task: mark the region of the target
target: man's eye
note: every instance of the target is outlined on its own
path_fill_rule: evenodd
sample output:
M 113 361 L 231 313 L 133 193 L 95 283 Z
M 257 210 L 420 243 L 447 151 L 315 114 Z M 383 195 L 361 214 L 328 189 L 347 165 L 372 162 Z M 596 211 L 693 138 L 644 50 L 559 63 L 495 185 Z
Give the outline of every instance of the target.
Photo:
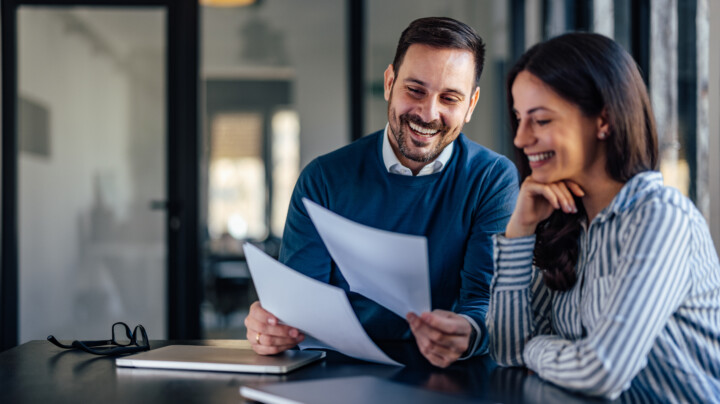
M 452 97 L 443 97 L 443 100 L 449 103 L 456 103 L 460 101 L 456 98 Z
M 407 88 L 410 93 L 415 96 L 419 96 L 424 94 L 422 90 L 415 88 L 409 87 Z

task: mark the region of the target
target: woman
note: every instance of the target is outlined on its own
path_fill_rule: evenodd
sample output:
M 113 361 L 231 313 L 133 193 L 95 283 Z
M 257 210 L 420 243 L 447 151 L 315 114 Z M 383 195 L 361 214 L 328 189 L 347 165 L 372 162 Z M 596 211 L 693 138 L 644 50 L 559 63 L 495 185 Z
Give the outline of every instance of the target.
M 572 33 L 551 39 L 528 50 L 509 73 L 507 88 L 514 140 L 523 181 L 516 207 L 504 234 L 496 236 L 495 271 L 487 323 L 491 339 L 491 356 L 503 366 L 526 366 L 542 378 L 563 387 L 591 395 L 614 398 L 633 385 L 628 394 L 639 401 L 712 402 L 720 399 L 720 265 L 706 223 L 691 201 L 672 188 L 663 186 L 661 174 L 657 170 L 657 134 L 648 96 L 641 77 L 631 57 L 615 42 L 598 34 Z

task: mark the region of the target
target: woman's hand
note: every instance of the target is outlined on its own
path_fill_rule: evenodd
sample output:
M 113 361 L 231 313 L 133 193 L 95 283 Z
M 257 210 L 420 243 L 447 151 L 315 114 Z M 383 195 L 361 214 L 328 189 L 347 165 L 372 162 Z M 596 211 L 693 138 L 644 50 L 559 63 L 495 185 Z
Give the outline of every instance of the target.
M 567 214 L 576 213 L 577 209 L 573 195 L 580 197 L 585 195 L 579 185 L 571 181 L 563 181 L 547 184 L 534 181 L 529 175 L 521 185 L 515 209 L 506 228 L 505 237 L 514 238 L 526 236 L 534 234 L 538 223 L 548 218 L 554 210 L 560 209 Z

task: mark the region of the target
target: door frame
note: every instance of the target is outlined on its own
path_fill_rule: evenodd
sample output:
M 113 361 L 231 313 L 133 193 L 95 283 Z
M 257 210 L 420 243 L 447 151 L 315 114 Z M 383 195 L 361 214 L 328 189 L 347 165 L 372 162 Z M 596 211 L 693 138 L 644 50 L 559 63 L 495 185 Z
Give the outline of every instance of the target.
M 166 33 L 166 165 L 167 219 L 165 225 L 167 237 L 166 271 L 167 275 L 167 339 L 200 339 L 201 267 L 200 261 L 199 190 L 200 145 L 198 111 L 199 64 L 199 17 L 197 0 L 1 0 L 2 82 L 2 111 L 1 192 L 2 196 L 0 248 L 0 352 L 18 345 L 19 331 L 18 203 L 18 192 L 17 77 L 17 11 L 19 6 L 73 6 L 135 8 L 148 6 L 165 8 L 167 14 Z

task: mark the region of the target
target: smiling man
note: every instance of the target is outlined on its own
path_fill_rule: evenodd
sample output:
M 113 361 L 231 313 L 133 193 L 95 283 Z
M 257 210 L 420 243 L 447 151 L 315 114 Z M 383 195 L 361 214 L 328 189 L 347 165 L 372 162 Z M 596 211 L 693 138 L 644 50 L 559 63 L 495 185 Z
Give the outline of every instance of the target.
M 292 196 L 280 253 L 280 261 L 294 269 L 316 279 L 348 290 L 348 285 L 330 256 L 314 227 L 302 202 L 306 197 L 351 220 L 388 231 L 425 236 L 428 241 L 432 312 L 410 313 L 404 319 L 361 295 L 347 292 L 359 320 L 375 341 L 414 340 L 422 354 L 435 366 L 446 367 L 457 360 L 487 352 L 487 331 L 484 323 L 493 271 L 491 235 L 504 230 L 515 204 L 518 188 L 517 171 L 509 160 L 471 141 L 461 133 L 463 125 L 470 120 L 480 94 L 479 82 L 484 62 L 484 43 L 471 27 L 450 18 L 424 18 L 412 22 L 401 35 L 393 62 L 384 73 L 384 94 L 388 104 L 388 124 L 384 129 L 312 161 L 301 173 Z M 279 323 L 278 319 L 255 302 L 245 322 L 253 349 L 260 354 L 275 354 L 297 345 L 305 337 L 298 330 Z

